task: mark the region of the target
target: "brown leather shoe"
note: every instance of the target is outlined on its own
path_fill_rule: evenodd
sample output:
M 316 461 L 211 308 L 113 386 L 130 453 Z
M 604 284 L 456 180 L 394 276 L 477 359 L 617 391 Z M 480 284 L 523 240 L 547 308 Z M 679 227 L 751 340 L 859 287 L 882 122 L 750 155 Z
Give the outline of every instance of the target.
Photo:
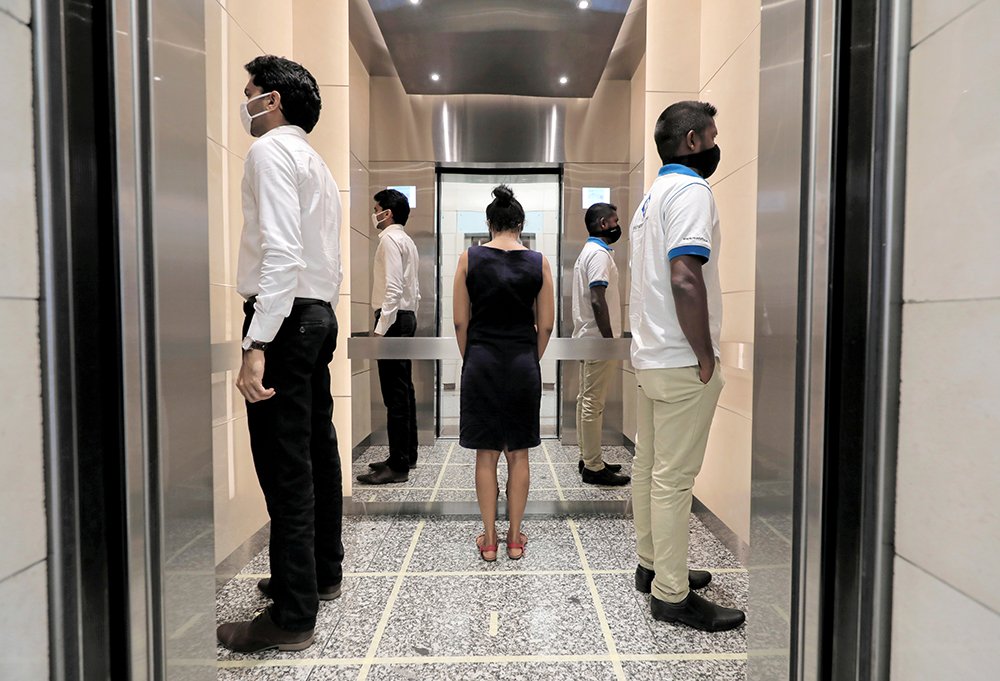
M 341 584 L 328 587 L 318 587 L 318 593 L 319 599 L 328 601 L 338 599 L 341 595 Z M 273 599 L 270 589 L 270 578 L 264 578 L 258 581 L 257 587 L 264 596 Z
M 314 629 L 303 632 L 290 632 L 280 628 L 272 620 L 268 609 L 265 609 L 251 621 L 225 623 L 217 627 L 217 638 L 221 645 L 235 652 L 244 653 L 253 653 L 276 648 L 280 651 L 301 651 L 312 645 L 314 641 Z

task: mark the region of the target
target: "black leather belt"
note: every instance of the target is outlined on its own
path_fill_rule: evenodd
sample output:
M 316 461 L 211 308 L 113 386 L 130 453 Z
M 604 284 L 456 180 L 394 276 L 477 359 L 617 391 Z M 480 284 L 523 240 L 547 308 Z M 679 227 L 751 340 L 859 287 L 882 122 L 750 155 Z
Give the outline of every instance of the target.
M 296 297 L 293 301 L 293 307 L 309 305 L 320 305 L 333 308 L 332 307 L 331 303 L 320 299 Z M 257 296 L 252 296 L 245 301 L 245 305 L 253 306 L 256 302 Z

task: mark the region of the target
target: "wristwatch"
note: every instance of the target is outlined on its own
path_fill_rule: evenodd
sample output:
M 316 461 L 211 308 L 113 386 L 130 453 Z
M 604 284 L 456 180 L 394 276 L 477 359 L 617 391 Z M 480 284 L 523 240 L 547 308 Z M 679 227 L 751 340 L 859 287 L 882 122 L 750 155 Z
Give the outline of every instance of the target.
M 244 337 L 242 344 L 242 348 L 244 351 L 255 350 L 265 351 L 268 347 L 268 343 L 254 340 L 249 337 Z

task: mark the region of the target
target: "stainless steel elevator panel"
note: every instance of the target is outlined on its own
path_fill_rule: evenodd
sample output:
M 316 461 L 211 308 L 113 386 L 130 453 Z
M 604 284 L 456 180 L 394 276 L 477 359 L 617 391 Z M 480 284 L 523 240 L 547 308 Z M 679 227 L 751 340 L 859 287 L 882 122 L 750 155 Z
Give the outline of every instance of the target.
M 584 220 L 586 210 L 583 206 L 582 191 L 584 187 L 605 187 L 610 189 L 612 204 L 616 205 L 623 225 L 622 238 L 614 245 L 615 259 L 620 275 L 619 288 L 623 325 L 625 321 L 628 284 L 628 231 L 626 227 L 632 210 L 629 204 L 629 164 L 598 164 L 568 163 L 564 165 L 563 186 L 563 212 L 558 291 L 561 301 L 561 315 L 558 321 L 556 335 L 565 338 L 572 336 L 574 326 L 572 316 L 572 288 L 575 262 L 588 236 Z M 579 361 L 563 361 L 561 371 L 560 439 L 564 444 L 573 445 L 578 443 L 576 423 L 576 408 L 579 389 Z M 606 396 L 602 440 L 604 444 L 623 445 L 623 382 L 620 368 L 612 381 Z

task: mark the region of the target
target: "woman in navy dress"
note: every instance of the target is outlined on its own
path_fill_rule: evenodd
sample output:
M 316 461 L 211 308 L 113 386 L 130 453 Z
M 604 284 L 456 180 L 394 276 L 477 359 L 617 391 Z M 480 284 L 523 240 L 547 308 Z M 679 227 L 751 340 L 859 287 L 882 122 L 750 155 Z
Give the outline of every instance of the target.
M 495 525 L 498 499 L 497 466 L 501 453 L 505 453 L 508 466 L 507 494 L 509 522 L 506 543 L 508 557 L 514 560 L 522 558 L 527 538 L 520 530 L 529 491 L 528 448 L 540 445 L 539 418 L 541 391 L 540 359 L 552 333 L 555 313 L 552 276 L 547 260 L 539 253 L 525 248 L 520 241 L 525 212 L 508 187 L 502 185 L 493 190 L 494 199 L 485 210 L 492 240 L 482 246 L 474 246 L 460 256 L 454 286 L 454 316 L 457 341 L 464 360 L 461 379 L 460 446 L 476 450 L 476 491 L 485 531 L 475 539 L 483 561 L 496 561 L 498 538 Z

